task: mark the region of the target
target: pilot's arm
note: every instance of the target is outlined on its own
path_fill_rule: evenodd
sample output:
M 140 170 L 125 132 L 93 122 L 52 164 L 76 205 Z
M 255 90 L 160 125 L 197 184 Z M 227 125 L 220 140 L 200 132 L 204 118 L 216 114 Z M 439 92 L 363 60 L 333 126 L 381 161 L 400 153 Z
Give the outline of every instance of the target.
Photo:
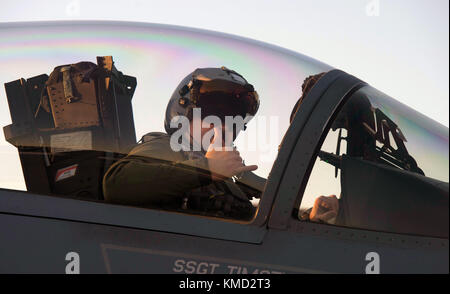
M 252 194 L 252 196 L 256 198 L 260 198 L 261 194 L 264 190 L 265 186 L 267 180 L 257 175 L 252 172 L 245 172 L 241 174 L 240 174 L 238 178 L 238 183 L 250 188 L 251 190 L 255 190 L 259 193 L 251 193 L 251 191 L 247 192 Z
M 190 160 L 185 160 L 179 152 L 175 152 L 168 148 L 168 142 L 165 142 L 166 138 L 162 138 L 146 143 L 142 144 L 134 149 L 128 156 L 120 160 L 110 167 L 104 176 L 103 185 L 105 200 L 115 203 L 143 206 L 147 205 L 151 205 L 160 200 L 164 201 L 169 197 L 180 197 L 185 192 L 211 183 L 211 176 L 208 170 L 208 163 L 206 159 L 202 158 Z

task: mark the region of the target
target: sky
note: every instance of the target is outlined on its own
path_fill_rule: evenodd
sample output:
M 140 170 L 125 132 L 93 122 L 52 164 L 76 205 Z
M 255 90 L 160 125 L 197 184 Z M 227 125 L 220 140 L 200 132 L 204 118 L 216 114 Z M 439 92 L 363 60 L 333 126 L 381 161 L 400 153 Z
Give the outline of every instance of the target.
M 122 1 L 112 0 L 100 0 L 94 1 L 76 0 L 2 1 L 2 8 L 0 12 L 0 22 L 64 20 L 113 20 L 146 22 L 177 25 L 223 32 L 250 38 L 277 45 L 309 56 L 354 75 L 389 95 L 419 111 L 447 127 L 449 123 L 449 11 L 449 0 L 341 0 L 292 1 L 244 0 L 211 1 L 199 0 L 182 1 L 176 0 L 151 1 L 135 0 Z

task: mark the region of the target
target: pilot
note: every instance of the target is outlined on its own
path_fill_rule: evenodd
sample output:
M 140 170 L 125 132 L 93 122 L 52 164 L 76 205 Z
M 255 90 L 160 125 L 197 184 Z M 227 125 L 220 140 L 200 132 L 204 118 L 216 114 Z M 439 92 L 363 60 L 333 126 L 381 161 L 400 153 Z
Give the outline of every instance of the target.
M 249 199 L 258 198 L 265 181 L 250 172 L 257 169 L 256 165 L 245 166 L 239 152 L 232 146 L 232 142 L 245 127 L 246 123 L 256 114 L 259 106 L 259 99 L 257 93 L 244 77 L 232 70 L 221 68 L 199 68 L 184 78 L 174 92 L 166 108 L 165 127 L 166 133 L 150 133 L 144 136 L 141 141 L 128 155 L 111 166 L 105 174 L 103 181 L 103 189 L 105 200 L 114 203 L 159 208 L 241 219 L 249 219 L 253 217 L 255 210 Z M 230 127 L 226 118 L 241 118 L 240 124 L 236 123 Z M 255 183 L 260 189 L 254 189 L 242 182 Z
M 339 200 L 336 195 L 324 196 L 323 195 L 316 198 L 312 208 L 305 211 L 301 216 L 301 220 L 309 220 L 315 222 L 334 223 L 336 219 L 337 215 L 339 211 Z M 314 75 L 308 76 L 304 81 L 302 85 L 302 95 L 294 106 L 290 116 L 290 124 L 293 120 L 302 103 L 309 92 L 313 87 L 325 74 L 325 72 Z

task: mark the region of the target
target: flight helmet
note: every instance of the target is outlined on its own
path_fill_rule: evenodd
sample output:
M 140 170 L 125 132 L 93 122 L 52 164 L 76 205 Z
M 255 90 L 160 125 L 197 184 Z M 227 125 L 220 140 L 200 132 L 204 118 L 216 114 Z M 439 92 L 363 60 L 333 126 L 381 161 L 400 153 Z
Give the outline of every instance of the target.
M 167 106 L 164 123 L 166 131 L 169 135 L 174 133 L 178 128 L 170 128 L 170 123 L 172 119 L 178 116 L 184 116 L 191 120 L 194 108 L 200 108 L 202 118 L 211 115 L 217 116 L 223 121 L 226 116 L 242 116 L 247 123 L 256 113 L 259 107 L 259 97 L 253 86 L 241 75 L 236 72 L 225 67 L 218 68 L 199 68 L 185 77 L 180 83 L 173 93 Z

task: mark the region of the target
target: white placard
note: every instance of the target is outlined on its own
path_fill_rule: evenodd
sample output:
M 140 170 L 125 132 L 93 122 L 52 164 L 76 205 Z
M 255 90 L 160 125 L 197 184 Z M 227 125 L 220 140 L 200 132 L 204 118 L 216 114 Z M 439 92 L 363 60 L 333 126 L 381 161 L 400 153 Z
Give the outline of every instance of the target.
M 50 147 L 52 148 L 52 152 L 64 152 L 78 150 L 92 150 L 92 136 L 91 131 L 81 131 L 68 133 L 63 134 L 51 135 L 50 140 Z

